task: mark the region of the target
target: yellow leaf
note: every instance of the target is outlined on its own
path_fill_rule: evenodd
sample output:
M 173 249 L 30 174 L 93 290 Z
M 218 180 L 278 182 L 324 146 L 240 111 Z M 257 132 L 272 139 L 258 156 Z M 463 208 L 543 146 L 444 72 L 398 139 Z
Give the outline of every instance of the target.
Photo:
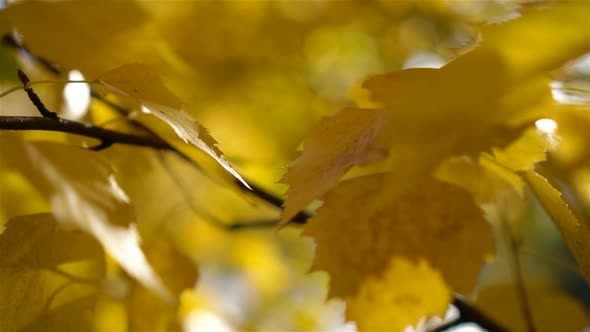
M 566 62 L 583 55 L 590 49 L 590 29 L 588 29 L 588 21 L 590 17 L 590 2 L 583 0 L 573 0 L 556 3 L 540 8 L 531 8 L 522 12 L 522 17 L 501 24 L 485 26 L 481 32 L 481 43 L 477 52 L 488 52 L 496 54 L 502 61 L 502 65 L 507 69 L 513 79 L 519 79 L 557 68 Z
M 546 134 L 535 128 L 528 128 L 521 136 L 504 148 L 492 148 L 492 154 L 486 153 L 481 154 L 479 160 L 480 166 L 486 170 L 485 173 L 492 173 L 501 178 L 507 183 L 511 185 L 521 197 L 524 197 L 524 181 L 518 172 L 524 172 L 534 170 L 536 163 L 546 161 L 546 152 L 554 147 L 553 137 Z M 491 175 L 487 174 L 488 180 Z
M 118 185 L 110 168 L 95 152 L 76 147 L 44 142 L 27 142 L 13 136 L 0 135 L 0 152 L 10 156 L 9 162 L 15 170 L 22 172 L 41 192 L 50 203 L 54 215 L 59 222 L 82 230 L 94 236 L 103 246 L 108 253 L 115 258 L 128 273 L 139 280 L 142 284 L 164 298 L 169 299 L 170 295 L 152 269 L 139 246 L 139 237 L 133 223 L 135 218 L 133 209 L 128 198 Z
M 47 203 L 34 187 L 27 180 L 23 175 L 16 171 L 8 169 L 0 165 L 0 183 L 3 183 L 0 187 L 0 234 L 2 233 L 3 225 L 11 218 L 21 215 L 40 213 L 45 212 L 49 210 Z
M 588 17 L 580 13 L 588 10 L 588 3 L 574 3 L 556 4 L 547 10 L 529 10 L 519 19 L 485 28 L 482 34 L 482 43 L 480 47 L 456 59 L 440 69 L 412 69 L 371 77 L 361 85 L 366 90 L 357 96 L 359 104 L 375 103 L 385 109 L 385 133 L 389 136 L 383 139 L 390 147 L 393 161 L 391 172 L 401 181 L 411 184 L 411 180 L 429 173 L 448 157 L 466 154 L 476 154 L 494 147 L 502 147 L 515 138 L 535 120 L 546 115 L 553 105 L 547 79 L 542 78 L 547 72 L 590 50 L 590 29 L 584 29 Z M 548 38 L 562 48 L 548 47 L 547 40 L 540 40 L 538 28 L 548 33 Z M 535 34 L 535 38 L 522 38 L 523 33 L 527 36 Z M 522 56 L 531 61 L 524 66 Z M 562 27 L 566 38 L 561 40 Z M 540 54 L 532 60 L 530 54 Z M 569 14 L 574 18 L 569 21 Z
M 390 170 L 396 178 L 395 182 L 405 182 L 410 184 L 422 175 L 429 174 L 445 159 L 466 154 L 474 156 L 493 147 L 501 147 L 517 138 L 524 128 L 543 115 L 552 103 L 550 91 L 546 80 L 534 80 L 521 85 L 518 89 L 505 91 L 507 80 L 501 74 L 489 72 L 497 64 L 489 58 L 483 57 L 456 69 L 454 68 L 408 70 L 371 78 L 363 85 L 372 92 L 373 99 L 380 101 L 385 108 L 385 128 L 381 146 L 389 146 L 392 161 Z M 481 77 L 486 77 L 486 81 L 481 81 Z
M 352 166 L 375 161 L 382 158 L 386 153 L 375 146 L 374 141 L 382 129 L 382 112 L 374 110 L 352 109 L 346 109 L 323 119 L 312 131 L 305 140 L 305 150 L 299 158 L 289 165 L 288 171 L 283 181 L 289 185 L 288 197 L 281 223 L 284 224 L 315 199 L 319 198 L 335 185 L 343 174 Z
M 192 144 L 212 157 L 225 169 L 243 183 L 247 187 L 248 185 L 223 156 L 221 151 L 216 147 L 217 143 L 209 134 L 207 130 L 182 109 L 183 104 L 175 95 L 168 90 L 156 72 L 151 68 L 145 65 L 135 63 L 124 65 L 101 75 L 99 81 L 107 88 L 113 92 L 136 99 L 151 112 L 160 119 L 168 124 L 184 142 Z
M 455 157 L 445 160 L 437 169 L 434 174 L 436 178 L 463 188 L 472 194 L 474 201 L 479 204 L 491 203 L 495 201 L 510 189 L 510 184 L 495 172 L 481 165 L 481 160 L 479 163 L 475 160 L 465 157 Z M 519 175 L 509 172 L 517 180 L 523 181 Z
M 44 58 L 70 69 L 79 69 L 83 71 L 94 73 L 109 66 L 120 64 L 123 59 L 132 60 L 134 55 L 128 52 L 128 46 L 136 41 L 126 34 L 138 28 L 144 21 L 147 15 L 137 3 L 132 1 L 79 1 L 57 2 L 35 1 L 33 2 L 20 2 L 9 6 L 0 12 L 1 34 L 10 33 L 12 28 L 16 29 L 23 39 L 23 43 L 29 48 L 34 55 Z
M 479 167 L 483 169 L 485 173 L 489 176 L 495 176 L 496 178 L 500 178 L 504 180 L 504 183 L 508 184 L 519 194 L 521 198 L 524 197 L 524 188 L 525 184 L 523 179 L 521 175 L 516 173 L 510 169 L 496 162 L 495 159 L 486 153 L 482 153 L 479 159 Z M 509 187 L 504 188 L 508 189 Z
M 493 250 L 490 230 L 479 207 L 474 204 L 469 193 L 458 187 L 427 177 L 411 189 L 392 197 L 386 187 L 387 174 L 378 174 L 345 181 L 328 194 L 325 203 L 304 228 L 304 233 L 315 238 L 318 248 L 313 268 L 328 271 L 332 277 L 330 291 L 333 296 L 354 296 L 366 278 L 382 276 L 393 256 L 401 256 L 417 260 L 424 259 L 432 266 L 440 270 L 446 282 L 459 292 L 471 292 L 482 265 Z
M 452 297 L 439 272 L 432 268 L 424 260 L 414 263 L 400 257 L 393 257 L 381 278 L 370 277 L 362 284 L 357 295 L 349 300 L 349 305 L 347 309 L 347 316 L 356 322 L 360 331 L 403 331 L 406 326 L 415 326 L 423 316 L 444 316 Z
M 527 305 L 530 310 L 535 331 L 543 332 L 566 331 L 582 331 L 590 322 L 590 318 L 581 302 L 552 285 L 536 284 L 526 284 Z M 520 300 L 515 284 L 497 284 L 485 288 L 478 293 L 476 304 L 483 312 L 510 331 L 524 331 L 528 330 L 522 309 Z
M 576 259 L 578 266 L 586 281 L 590 283 L 590 226 L 583 220 L 579 221 L 571 211 L 566 203 L 561 197 L 561 193 L 557 190 L 542 176 L 534 171 L 525 173 L 525 179 L 561 233 L 570 250 Z
M 105 270 L 104 255 L 99 243 L 92 237 L 77 230 L 70 230 L 56 222 L 49 213 L 14 218 L 8 222 L 6 230 L 0 237 L 0 322 L 0 330 L 5 331 L 21 330 L 42 331 L 79 331 L 91 329 L 91 315 Z
M 519 138 L 503 149 L 493 148 L 493 156 L 496 161 L 497 162 L 515 172 L 522 171 L 529 171 L 533 170 L 536 163 L 546 161 L 546 152 L 552 148 L 553 146 L 551 139 L 548 135 L 535 128 L 528 128 Z

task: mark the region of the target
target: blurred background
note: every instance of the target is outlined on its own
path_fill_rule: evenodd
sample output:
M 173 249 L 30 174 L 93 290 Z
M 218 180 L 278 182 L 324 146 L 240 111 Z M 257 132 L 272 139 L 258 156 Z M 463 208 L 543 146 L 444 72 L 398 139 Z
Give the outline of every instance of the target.
M 52 74 L 29 55 L 5 44 L 0 45 L 0 92 L 16 86 L 16 68 L 23 68 L 34 80 L 93 79 L 118 63 L 141 62 L 157 67 L 169 89 L 184 101 L 188 113 L 208 128 L 229 161 L 249 179 L 280 198 L 287 188 L 279 182 L 288 164 L 298 156 L 304 136 L 320 118 L 353 104 L 348 93 L 366 76 L 416 67 L 440 67 L 477 44 L 479 27 L 511 19 L 528 6 L 546 6 L 546 1 L 483 0 L 260 1 L 227 1 L 137 1 L 142 16 L 120 35 L 102 36 L 98 45 L 71 45 L 71 55 L 61 64 L 47 54 L 62 72 Z M 133 287 L 115 263 L 107 269 L 108 285 L 114 290 L 100 297 L 95 326 L 113 330 L 160 326 L 164 331 L 176 324 L 169 321 L 179 318 L 185 331 L 221 332 L 239 330 L 274 331 L 355 331 L 354 323 L 345 321 L 343 301 L 326 299 L 328 276 L 322 272 L 307 273 L 315 253 L 313 239 L 300 237 L 301 227 L 292 225 L 277 233 L 272 227 L 230 231 L 223 225 L 276 220 L 281 212 L 215 177 L 170 154 L 116 146 L 101 152 L 116 168 L 122 186 L 138 207 L 138 229 L 145 242 L 164 236 L 170 242 L 169 248 L 198 267 L 198 283 L 182 291 L 180 309 L 169 318 L 159 318 L 158 305 L 133 312 L 124 299 Z M 540 128 L 558 136 L 557 147 L 542 168 L 559 179 L 558 185 L 580 218 L 590 219 L 590 55 L 554 73 L 554 99 L 572 106 Z M 523 263 L 524 279 L 534 285 L 551 284 L 556 295 L 572 298 L 582 316 L 590 306 L 590 290 L 578 274 L 574 262 L 551 221 L 530 193 L 527 201 L 508 208 L 519 244 L 517 253 L 510 251 L 498 241 L 498 255 L 519 255 Z M 47 106 L 66 117 L 120 129 L 126 126 L 105 103 L 90 97 L 89 85 L 56 83 L 40 85 L 35 89 Z M 24 212 L 45 211 L 47 207 L 24 179 L 3 172 L 0 189 L 0 223 Z M 37 115 L 22 91 L 0 98 L 0 115 Z M 507 312 L 513 311 L 519 301 L 512 290 L 499 287 L 481 298 L 482 308 L 504 307 Z M 500 262 L 484 268 L 481 289 L 511 281 L 509 267 Z M 540 313 L 555 307 L 554 302 L 537 307 L 530 305 Z M 154 301 L 149 294 L 137 295 L 134 301 Z M 26 133 L 27 138 L 49 138 L 48 134 Z M 513 303 L 494 307 L 495 300 Z M 544 299 L 554 294 L 537 294 L 535 298 Z M 63 20 L 86 20 L 72 16 Z M 503 312 L 494 312 L 491 316 L 502 317 Z M 14 30 L 14 37 L 27 37 Z M 55 140 L 67 139 L 56 134 Z

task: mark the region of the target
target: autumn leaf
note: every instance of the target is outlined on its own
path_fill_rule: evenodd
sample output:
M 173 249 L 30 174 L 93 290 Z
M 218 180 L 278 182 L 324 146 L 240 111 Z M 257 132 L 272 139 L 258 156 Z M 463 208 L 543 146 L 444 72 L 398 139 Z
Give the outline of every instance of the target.
M 546 79 L 541 78 L 548 70 L 556 68 L 590 49 L 590 32 L 578 28 L 586 19 L 582 13 L 586 4 L 573 2 L 565 4 L 557 4 L 550 10 L 531 10 L 524 13 L 522 17 L 502 24 L 492 25 L 482 31 L 481 44 L 471 52 L 459 57 L 440 69 L 412 69 L 370 77 L 361 85 L 365 92 L 359 97 L 359 102 L 377 104 L 385 109 L 385 130 L 394 160 L 392 170 L 398 181 L 409 175 L 416 177 L 429 172 L 446 158 L 465 154 L 476 154 L 494 147 L 503 147 L 520 135 L 523 129 L 552 109 L 552 100 Z M 538 34 L 539 29 L 546 31 L 565 29 L 566 39 L 556 33 L 547 33 L 542 42 L 537 38 L 523 38 L 522 35 Z M 527 62 L 527 66 L 522 65 L 524 54 L 538 54 L 533 61 Z M 546 47 L 549 41 L 545 38 L 550 38 L 562 48 Z M 562 20 L 570 15 L 572 19 Z
M 0 188 L 0 235 L 2 232 L 3 226 L 8 220 L 21 215 L 42 213 L 49 210 L 48 204 L 35 188 L 20 172 L 11 169 L 0 162 L 0 180 L 3 185 Z
M 558 68 L 566 62 L 576 58 L 588 52 L 590 48 L 590 31 L 581 27 L 587 26 L 589 11 L 588 3 L 584 1 L 573 0 L 544 6 L 540 8 L 530 8 L 522 12 L 522 17 L 499 24 L 491 24 L 481 29 L 481 43 L 477 52 L 483 53 L 488 52 L 494 53 L 502 60 L 502 64 L 506 68 L 512 79 L 516 81 Z
M 497 163 L 515 172 L 525 171 L 529 171 L 534 169 L 536 163 L 542 162 L 546 160 L 546 153 L 555 145 L 554 138 L 542 132 L 536 128 L 529 128 L 516 140 L 503 149 L 493 148 L 493 157 Z
M 384 185 L 387 174 L 378 174 L 344 181 L 326 196 L 326 202 L 304 228 L 304 233 L 315 238 L 318 247 L 313 269 L 327 270 L 333 277 L 330 286 L 330 294 L 334 296 L 355 296 L 367 278 L 383 276 L 393 255 L 416 261 L 424 258 L 432 267 L 440 270 L 445 282 L 458 292 L 471 292 L 482 265 L 493 252 L 492 240 L 489 227 L 483 218 L 483 212 L 473 202 L 469 194 L 458 187 L 430 178 L 426 178 L 410 190 L 390 196 Z
M 487 204 L 493 204 L 508 191 L 511 189 L 511 184 L 504 177 L 508 177 L 515 182 L 520 183 L 524 183 L 519 175 L 503 168 L 491 170 L 482 166 L 481 161 L 463 156 L 446 159 L 437 169 L 434 173 L 434 176 L 441 181 L 456 185 L 470 192 L 475 202 L 480 205 Z M 498 175 L 499 171 L 503 171 L 503 176 Z
M 53 2 L 37 1 L 15 3 L 0 11 L 0 34 L 5 35 L 11 33 L 11 29 L 16 29 L 23 39 L 23 43 L 35 54 L 48 60 L 59 64 L 69 69 L 78 69 L 92 75 L 124 61 L 132 61 L 134 54 L 128 52 L 137 40 L 130 40 L 129 35 L 139 28 L 147 17 L 147 13 L 134 1 L 113 1 Z
M 352 109 L 345 109 L 332 116 L 324 118 L 306 139 L 304 152 L 299 158 L 289 165 L 288 171 L 283 181 L 289 185 L 288 196 L 281 221 L 283 225 L 315 199 L 319 198 L 335 185 L 350 167 L 357 165 L 375 161 L 382 158 L 385 154 L 374 143 L 375 138 L 380 134 L 382 122 L 382 112 L 374 110 Z
M 247 187 L 248 185 L 223 156 L 221 151 L 217 147 L 217 142 L 209 135 L 208 130 L 194 120 L 182 109 L 183 104 L 175 95 L 168 90 L 155 71 L 147 66 L 135 63 L 122 66 L 105 73 L 99 77 L 98 81 L 111 91 L 135 99 L 141 103 L 152 113 L 173 128 L 176 133 L 183 141 L 194 145 L 212 157 L 226 170 L 235 177 Z
M 78 230 L 71 230 L 57 222 L 49 213 L 12 218 L 6 225 L 6 230 L 0 237 L 0 322 L 0 329 L 4 331 L 21 330 L 50 331 L 89 330 L 92 326 L 91 316 L 100 286 L 100 281 L 105 273 L 104 255 L 100 243 L 91 236 Z
M 561 233 L 570 250 L 576 259 L 579 268 L 588 283 L 590 283 L 590 226 L 583 220 L 577 220 L 576 216 L 572 213 L 568 206 L 561 196 L 561 193 L 557 190 L 541 175 L 533 171 L 530 171 L 525 174 L 525 179 Z
M 479 164 L 484 168 L 494 173 L 498 176 L 502 178 L 508 183 L 523 197 L 525 183 L 520 172 L 526 172 L 534 170 L 536 164 L 545 161 L 547 152 L 555 147 L 555 138 L 548 135 L 535 128 L 528 128 L 521 136 L 504 148 L 493 148 L 491 154 L 487 153 L 481 153 L 479 160 Z
M 482 33 L 482 44 L 474 50 L 456 59 L 440 69 L 418 68 L 374 76 L 366 79 L 354 94 L 358 104 L 385 109 L 381 125 L 384 134 L 379 139 L 379 147 L 391 153 L 392 158 L 391 177 L 388 181 L 393 185 L 404 183 L 409 186 L 421 176 L 429 174 L 446 158 L 465 154 L 476 155 L 493 147 L 503 147 L 518 137 L 524 129 L 551 110 L 552 100 L 547 79 L 538 78 L 548 70 L 555 68 L 590 49 L 590 34 L 577 27 L 584 16 L 577 13 L 584 5 L 576 3 L 556 6 L 555 10 L 529 11 L 520 19 L 486 28 Z M 329 189 L 336 181 L 324 184 L 320 177 L 294 177 L 288 173 L 297 171 L 301 174 L 307 174 L 305 169 L 291 168 L 287 174 L 288 183 L 296 189 L 290 189 L 286 205 L 289 217 L 297 213 L 290 210 L 303 208 L 310 200 L 298 202 L 300 196 L 318 197 Z M 567 38 L 563 40 L 556 34 L 552 34 L 564 48 L 560 49 L 548 48 L 537 39 L 524 40 L 510 29 L 529 32 L 538 29 L 557 29 L 562 27 L 561 19 L 569 12 L 576 18 L 566 26 Z M 374 125 L 368 123 L 365 128 L 349 132 L 348 140 L 331 146 L 341 146 L 331 160 L 347 160 L 347 142 L 357 140 L 361 142 L 366 132 L 370 132 Z M 538 48 L 541 55 L 529 67 L 514 69 L 520 63 L 523 51 L 536 53 Z M 305 149 L 312 149 L 324 139 L 327 146 L 330 136 L 325 137 L 318 135 L 316 130 L 314 144 L 307 145 Z M 322 190 L 315 189 L 316 183 L 322 183 Z M 518 47 L 506 48 L 514 43 L 519 43 Z M 518 83 L 519 89 L 509 89 Z M 307 189 L 300 193 L 298 187 Z
M 424 260 L 414 263 L 404 258 L 393 256 L 382 278 L 370 277 L 362 284 L 357 295 L 349 299 L 349 306 L 347 310 L 347 315 L 356 321 L 360 331 L 403 331 L 408 326 L 416 326 L 423 316 L 444 316 L 452 297 L 450 292 L 438 271 L 429 266 Z
M 93 235 L 103 246 L 108 253 L 115 258 L 128 273 L 138 279 L 146 287 L 166 299 L 170 299 L 170 295 L 152 269 L 139 246 L 139 237 L 134 225 L 134 212 L 125 194 L 118 185 L 110 168 L 94 152 L 79 148 L 54 143 L 38 142 L 27 142 L 13 136 L 1 135 L 2 154 L 11 155 L 10 162 L 15 169 L 23 172 L 48 200 L 56 218 L 62 224 L 72 226 Z M 75 163 L 71 161 L 74 155 L 78 158 Z

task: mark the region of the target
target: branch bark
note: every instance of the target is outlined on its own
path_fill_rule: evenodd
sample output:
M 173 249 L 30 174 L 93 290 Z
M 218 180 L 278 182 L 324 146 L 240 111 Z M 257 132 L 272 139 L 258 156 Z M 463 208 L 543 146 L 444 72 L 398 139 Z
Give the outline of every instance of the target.
M 162 150 L 170 150 L 171 146 L 163 140 L 154 137 L 134 135 L 111 130 L 83 123 L 60 118 L 55 119 L 43 117 L 31 116 L 0 116 L 0 130 L 34 130 L 49 131 L 69 133 L 96 139 L 113 144 L 123 144 L 146 147 Z

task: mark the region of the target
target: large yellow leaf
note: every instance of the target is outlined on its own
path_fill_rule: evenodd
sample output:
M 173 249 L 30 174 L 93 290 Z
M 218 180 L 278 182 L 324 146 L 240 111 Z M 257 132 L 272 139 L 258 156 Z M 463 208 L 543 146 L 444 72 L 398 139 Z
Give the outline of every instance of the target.
M 314 200 L 320 197 L 333 187 L 350 167 L 378 160 L 385 155 L 385 151 L 379 150 L 374 141 L 382 128 L 382 112 L 377 110 L 345 109 L 332 116 L 324 118 L 312 131 L 305 140 L 305 150 L 299 158 L 289 165 L 288 171 L 283 181 L 289 185 L 284 212 L 281 223 L 286 223 L 301 210 Z
M 11 135 L 0 135 L 0 152 L 6 156 L 10 156 L 9 161 L 13 168 L 23 173 L 39 190 L 48 200 L 56 218 L 60 223 L 80 229 L 94 236 L 111 256 L 115 258 L 128 273 L 139 280 L 142 284 L 164 298 L 169 299 L 169 294 L 147 261 L 139 245 L 139 238 L 134 223 L 134 212 L 128 198 L 118 185 L 110 168 L 95 152 L 76 147 L 44 142 L 27 142 Z
M 583 0 L 572 0 L 549 4 L 540 8 L 531 8 L 522 12 L 522 17 L 500 24 L 494 24 L 484 27 L 481 32 L 481 42 L 478 50 L 471 56 L 476 57 L 478 53 L 491 52 L 501 59 L 502 66 L 506 69 L 512 79 L 518 80 L 557 68 L 566 62 L 576 58 L 588 52 L 590 48 L 590 32 L 588 20 L 590 19 L 590 2 Z
M 576 299 L 552 285 L 531 283 L 526 285 L 527 299 L 527 307 L 531 314 L 534 331 L 544 332 L 565 331 L 582 331 L 590 322 L 590 318 L 583 305 Z M 497 322 L 511 331 L 529 331 L 521 304 L 522 299 L 518 295 L 515 284 L 496 284 L 485 288 L 478 293 L 476 304 L 486 314 Z
M 348 317 L 355 320 L 360 331 L 404 331 L 405 327 L 417 325 L 420 319 L 425 316 L 444 316 L 452 297 L 439 272 L 433 269 L 424 260 L 414 263 L 399 257 L 393 257 L 390 262 L 382 278 L 371 277 L 362 284 L 357 295 L 349 300 L 347 311 Z
M 57 223 L 49 213 L 14 218 L 8 222 L 6 230 L 0 237 L 0 314 L 0 330 L 5 331 L 23 330 L 40 331 L 75 331 L 90 330 L 93 309 L 105 270 L 104 254 L 98 241 L 81 231 L 68 229 Z
M 209 134 L 207 130 L 182 109 L 183 104 L 175 95 L 168 90 L 156 72 L 150 67 L 138 63 L 124 65 L 101 75 L 99 81 L 110 90 L 116 93 L 136 99 L 152 113 L 170 126 L 183 141 L 194 145 L 212 157 L 225 169 L 248 187 L 248 185 L 223 156 L 221 151 L 216 147 L 217 143 Z
M 443 160 L 453 155 L 474 154 L 488 150 L 492 147 L 502 147 L 517 137 L 525 127 L 546 114 L 552 108 L 551 97 L 546 78 L 547 72 L 590 50 L 590 29 L 583 29 L 587 24 L 589 5 L 585 2 L 560 3 L 544 10 L 530 10 L 514 21 L 487 27 L 482 33 L 482 43 L 478 48 L 456 59 L 440 69 L 412 69 L 371 77 L 362 84 L 363 89 L 357 97 L 359 103 L 377 105 L 385 108 L 385 142 L 391 147 L 393 182 L 405 181 L 411 183 L 411 179 L 430 172 Z M 524 65 L 523 57 L 531 54 L 535 54 L 535 59 Z M 541 42 L 539 30 L 546 32 Z M 560 47 L 546 47 L 554 43 Z
M 384 186 L 387 174 L 381 174 L 356 178 L 343 182 L 327 195 L 326 202 L 304 228 L 304 233 L 315 238 L 318 247 L 314 268 L 328 271 L 332 277 L 330 291 L 334 296 L 355 296 L 365 279 L 372 277 L 380 277 L 386 270 L 392 256 L 401 256 L 415 260 L 424 259 L 433 267 L 440 270 L 446 282 L 459 292 L 469 292 L 474 285 L 480 269 L 487 257 L 493 253 L 490 230 L 482 215 L 482 211 L 473 202 L 469 193 L 458 187 L 427 177 L 413 188 L 396 196 L 388 196 L 389 191 Z
M 525 173 L 525 179 L 561 233 L 570 250 L 576 259 L 579 268 L 586 279 L 590 284 L 590 227 L 586 221 L 582 220 L 578 220 L 561 197 L 561 193 L 554 188 L 544 177 L 533 171 Z

